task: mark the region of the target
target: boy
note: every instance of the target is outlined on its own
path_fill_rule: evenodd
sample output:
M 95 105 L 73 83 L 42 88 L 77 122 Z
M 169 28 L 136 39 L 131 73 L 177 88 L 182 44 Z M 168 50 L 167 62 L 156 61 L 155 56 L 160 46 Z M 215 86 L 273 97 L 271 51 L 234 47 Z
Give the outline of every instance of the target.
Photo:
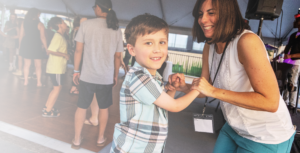
M 184 96 L 175 100 L 173 98 L 176 91 L 174 90 L 167 93 L 163 92 L 163 84 L 162 77 L 155 71 L 160 68 L 167 56 L 168 46 L 168 25 L 164 20 L 152 15 L 145 14 L 133 18 L 126 28 L 125 32 L 125 36 L 129 53 L 137 59 L 133 67 L 127 73 L 120 92 L 120 118 L 121 122 L 116 124 L 110 153 L 117 153 L 121 152 L 132 153 L 140 153 L 145 152 L 149 153 L 153 152 L 160 153 L 163 151 L 168 131 L 168 116 L 167 111 L 178 112 L 187 107 L 197 96 L 200 93 L 194 89 Z
M 49 22 L 53 23 L 52 28 L 57 31 L 54 35 L 50 44 L 47 51 L 47 54 L 49 54 L 49 58 L 47 64 L 46 71 L 49 75 L 53 84 L 53 89 L 50 93 L 46 104 L 42 114 L 43 117 L 58 117 L 60 114 L 57 110 L 53 108 L 54 105 L 60 92 L 63 83 L 62 80 L 63 76 L 66 70 L 67 59 L 68 60 L 69 59 L 69 55 L 67 53 L 67 43 L 64 37 L 63 36 L 66 31 L 67 27 L 65 23 L 61 18 L 57 17 L 53 17 Z

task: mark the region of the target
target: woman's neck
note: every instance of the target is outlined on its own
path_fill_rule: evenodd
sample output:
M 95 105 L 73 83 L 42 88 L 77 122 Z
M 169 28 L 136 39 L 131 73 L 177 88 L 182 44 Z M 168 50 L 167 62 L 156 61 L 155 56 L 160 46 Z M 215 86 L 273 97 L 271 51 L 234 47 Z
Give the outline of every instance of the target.
M 102 13 L 97 14 L 97 18 L 101 18 L 106 19 L 107 15 L 108 14 L 104 12 L 100 12 Z
M 222 54 L 224 50 L 226 43 L 225 43 L 219 42 L 221 43 L 216 43 L 216 51 L 218 54 Z

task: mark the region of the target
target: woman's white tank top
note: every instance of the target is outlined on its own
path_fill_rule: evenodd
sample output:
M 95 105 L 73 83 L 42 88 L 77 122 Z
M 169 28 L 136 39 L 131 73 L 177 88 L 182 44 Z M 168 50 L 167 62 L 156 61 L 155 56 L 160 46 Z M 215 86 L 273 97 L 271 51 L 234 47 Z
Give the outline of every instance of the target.
M 279 107 L 276 113 L 272 113 L 268 112 L 251 110 L 244 108 L 222 101 L 220 105 L 227 123 L 241 136 L 256 142 L 268 144 L 278 144 L 283 142 L 287 140 L 292 136 L 295 131 L 293 126 L 291 120 L 287 107 L 281 96 L 280 97 Z M 244 32 L 235 38 L 229 43 L 224 56 L 223 61 L 220 67 L 219 73 L 215 81 L 214 86 L 219 88 L 236 92 L 252 92 L 254 91 L 251 85 L 250 81 L 246 72 L 243 66 L 240 62 L 238 57 L 237 44 L 241 36 L 246 33 L 253 33 L 246 29 Z M 211 69 L 211 77 L 213 80 L 222 55 L 215 52 L 215 44 L 211 44 L 209 50 L 209 69 Z M 266 59 L 268 59 L 268 56 L 266 52 Z M 213 55 L 214 53 L 214 58 L 212 61 Z M 257 76 L 260 77 L 265 77 L 263 76 Z

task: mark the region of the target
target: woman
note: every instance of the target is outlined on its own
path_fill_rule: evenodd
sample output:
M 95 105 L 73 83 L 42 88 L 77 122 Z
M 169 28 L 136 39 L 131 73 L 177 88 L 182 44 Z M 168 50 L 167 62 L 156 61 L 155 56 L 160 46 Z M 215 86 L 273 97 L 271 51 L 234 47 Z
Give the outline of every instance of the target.
M 118 24 L 118 20 L 115 13 L 112 8 L 112 2 L 109 0 L 96 0 L 93 7 L 96 18 L 88 20 L 82 23 L 75 38 L 76 43 L 76 47 L 74 61 L 74 69 L 73 80 L 76 85 L 79 85 L 79 91 L 77 107 L 75 115 L 75 135 L 72 141 L 72 148 L 79 149 L 81 144 L 82 137 L 81 133 L 86 116 L 86 111 L 89 106 L 93 107 L 91 104 L 95 96 L 100 109 L 98 118 L 99 126 L 99 131 L 97 141 L 97 146 L 104 146 L 107 139 L 104 135 L 108 119 L 108 109 L 112 104 L 112 88 L 116 85 L 121 61 L 121 52 L 123 52 L 123 39 L 121 31 Z M 80 71 L 79 67 L 82 55 L 83 55 L 82 68 Z
M 203 53 L 203 67 L 201 77 L 193 81 L 193 84 L 200 84 L 199 88 L 185 84 L 184 75 L 180 74 L 175 74 L 170 77 L 170 83 L 174 85 L 177 90 L 185 92 L 190 88 L 200 90 L 199 98 L 208 97 L 218 98 L 221 102 L 221 108 L 227 122 L 223 127 L 218 137 L 214 150 L 215 153 L 246 152 L 262 152 L 267 153 L 279 152 L 281 153 L 290 151 L 294 136 L 295 131 L 287 108 L 279 92 L 277 81 L 268 59 L 267 53 L 262 42 L 259 37 L 250 31 L 245 30 L 246 25 L 242 17 L 236 0 L 231 1 L 229 4 L 227 0 L 198 0 L 193 11 L 193 15 L 195 19 L 193 29 L 193 36 L 199 42 L 206 40 L 206 44 Z M 211 85 L 213 81 L 223 54 L 224 54 L 223 60 L 220 65 L 220 68 L 213 85 Z M 168 87 L 172 90 L 175 87 Z M 228 41 L 228 47 L 225 46 Z
M 45 34 L 45 29 L 44 25 L 40 22 L 39 18 L 40 14 L 40 10 L 36 9 L 37 8 L 33 8 L 28 11 L 28 12 L 25 17 L 24 22 L 21 27 L 19 42 L 20 44 L 20 54 L 24 59 L 24 83 L 25 87 L 28 83 L 28 81 L 29 69 L 31 64 L 31 60 L 34 60 L 36 72 L 37 80 L 37 86 L 40 87 L 42 86 L 41 79 L 41 59 L 44 59 L 46 54 L 45 49 L 47 48 L 47 44 Z
M 17 21 L 17 17 L 16 14 L 11 13 L 9 21 L 5 24 L 4 31 L 6 34 L 7 32 L 7 37 L 5 38 L 4 47 L 6 48 L 9 55 L 9 71 L 13 71 L 16 67 L 14 61 L 14 57 L 16 53 L 16 40 L 18 37 L 19 33 Z

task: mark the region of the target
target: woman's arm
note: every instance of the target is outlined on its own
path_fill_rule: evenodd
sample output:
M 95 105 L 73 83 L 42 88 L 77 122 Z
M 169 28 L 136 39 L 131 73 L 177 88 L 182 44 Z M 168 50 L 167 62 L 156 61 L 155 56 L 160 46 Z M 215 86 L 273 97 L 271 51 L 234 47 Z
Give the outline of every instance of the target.
M 120 66 L 121 66 L 122 57 L 121 53 L 123 52 L 116 52 L 114 55 L 114 76 L 113 81 L 114 79 L 114 86 L 113 86 L 114 88 L 117 84 L 118 77 L 119 71 Z
M 238 50 L 238 56 L 240 61 L 243 65 L 248 76 L 251 84 L 255 92 L 235 92 L 227 90 L 219 89 L 212 86 L 208 83 L 206 79 L 200 78 L 194 82 L 200 81 L 201 86 L 197 89 L 205 95 L 225 101 L 234 105 L 253 110 L 265 111 L 272 112 L 276 112 L 278 108 L 279 104 L 279 99 L 280 95 L 278 86 L 277 81 L 269 61 L 267 57 L 266 51 L 264 45 L 256 34 L 244 34 L 240 39 L 237 46 Z
M 40 38 L 45 49 L 46 51 L 48 47 L 47 48 L 47 43 L 45 35 L 45 29 L 44 25 L 40 22 L 38 25 L 38 28 L 40 32 Z

